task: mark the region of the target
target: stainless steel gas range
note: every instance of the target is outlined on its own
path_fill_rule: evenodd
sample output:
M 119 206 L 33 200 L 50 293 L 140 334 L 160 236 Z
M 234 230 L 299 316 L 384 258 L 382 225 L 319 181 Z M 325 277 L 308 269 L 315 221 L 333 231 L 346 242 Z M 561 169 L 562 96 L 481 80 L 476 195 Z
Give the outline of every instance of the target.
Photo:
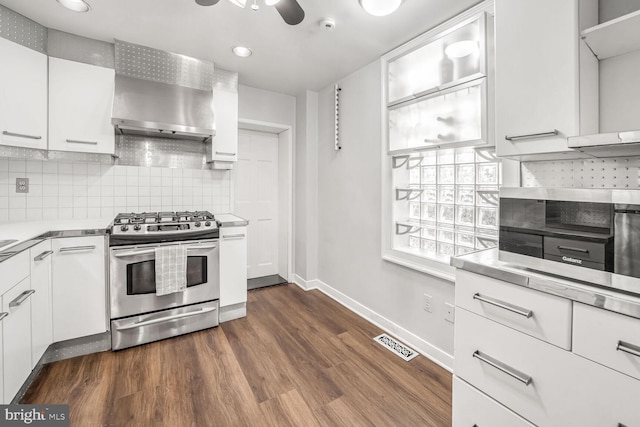
M 118 214 L 109 229 L 110 281 L 110 302 L 112 349 L 117 350 L 216 326 L 219 322 L 218 310 L 220 297 L 218 227 L 214 217 L 211 212 L 171 212 Z M 187 287 L 185 291 L 160 296 L 156 296 L 156 267 L 155 262 L 156 248 L 175 245 L 186 246 Z

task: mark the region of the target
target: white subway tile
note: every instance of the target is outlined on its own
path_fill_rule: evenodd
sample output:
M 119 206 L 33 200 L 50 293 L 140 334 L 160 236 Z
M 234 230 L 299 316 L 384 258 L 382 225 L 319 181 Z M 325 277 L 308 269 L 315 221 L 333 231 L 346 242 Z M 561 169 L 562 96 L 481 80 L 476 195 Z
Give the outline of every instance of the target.
M 99 197 L 88 197 L 87 200 L 87 207 L 90 208 L 100 208 L 101 204 L 101 198 Z
M 106 196 L 102 195 L 100 199 L 100 203 L 101 207 L 107 207 L 112 208 L 114 205 L 114 200 L 113 196 Z
M 24 173 L 22 174 L 26 173 L 26 161 L 23 159 L 16 159 L 12 158 L 10 159 L 9 160 L 9 172 Z
M 72 219 L 73 217 L 73 208 L 71 207 L 60 207 L 58 210 L 58 218 L 61 219 Z
M 154 178 L 158 178 L 162 176 L 162 168 L 152 167 L 153 168 L 149 168 L 150 177 Z
M 162 187 L 162 193 L 161 193 L 163 197 L 170 197 L 173 195 L 173 191 L 171 187 Z
M 65 162 L 58 162 L 58 175 L 67 174 L 71 175 L 73 171 L 73 163 Z
M 29 209 L 40 209 L 40 211 L 43 207 L 43 198 L 41 197 L 28 197 L 26 200 L 26 208 Z
M 126 189 L 126 195 L 129 197 L 138 197 L 139 193 L 139 190 L 137 186 L 127 186 Z
M 9 208 L 13 210 L 16 209 L 26 209 L 26 197 L 23 196 L 25 195 L 21 195 L 21 197 L 9 197 Z
M 113 186 L 114 184 L 114 175 L 112 174 L 108 175 L 102 175 L 100 181 L 100 185 L 103 186 Z
M 58 209 L 56 208 L 43 208 L 43 219 L 49 220 L 58 219 Z
M 88 168 L 86 163 L 73 163 L 72 166 L 72 171 L 73 175 L 87 175 L 87 172 Z
M 27 198 L 34 198 L 36 197 L 41 198 L 43 195 L 43 186 L 41 185 L 36 185 L 30 182 L 29 191 L 29 193 L 27 193 Z
M 42 198 L 42 207 L 46 209 L 47 208 L 58 208 L 58 197 L 48 197 L 46 196 Z
M 139 177 L 136 175 L 129 175 L 127 176 L 126 185 L 129 186 L 137 186 L 139 183 Z
M 27 220 L 42 220 L 43 218 L 43 212 L 42 208 L 39 208 L 29 209 L 29 207 L 26 211 L 27 216 Z
M 73 197 L 73 207 L 75 208 L 77 207 L 82 208 L 86 208 L 88 204 L 88 198 L 85 196 L 82 196 L 78 197 Z
M 148 176 L 140 176 L 138 179 L 138 185 L 141 187 L 150 187 L 151 185 L 151 178 Z
M 52 185 L 47 183 L 46 182 L 43 186 L 43 196 L 45 197 L 49 196 L 53 196 L 57 197 L 59 192 L 58 186 L 57 183 Z
M 138 174 L 139 167 L 135 166 L 126 166 L 126 175 L 129 176 L 135 176 L 137 177 L 139 173 Z
M 72 208 L 73 206 L 73 197 L 71 196 L 62 196 L 62 195 L 58 197 L 58 207 L 61 208 Z
M 161 206 L 162 204 L 162 197 L 159 195 L 154 195 L 150 196 L 150 204 L 153 206 Z
M 43 181 L 43 177 L 42 173 L 29 173 L 28 171 L 27 176 L 28 180 L 29 178 L 29 182 L 30 186 L 35 185 L 42 185 Z
M 26 209 L 9 209 L 9 221 L 22 221 L 26 220 Z
M 139 196 L 138 198 L 138 202 L 141 207 L 144 206 L 146 206 L 147 208 L 142 208 L 147 210 L 149 205 L 151 204 L 149 196 Z
M 164 187 L 171 187 L 173 184 L 173 178 L 170 176 L 165 176 L 163 175 L 161 179 L 161 186 Z
M 65 173 L 63 174 L 58 174 L 58 184 L 61 185 L 73 185 L 73 175 Z
M 56 174 L 43 174 L 43 185 L 56 185 L 56 187 L 59 183 L 59 176 Z
M 58 162 L 54 161 L 44 161 L 42 164 L 42 173 L 45 174 L 58 174 Z M 56 211 L 56 215 L 57 217 L 57 213 Z
M 73 196 L 73 186 L 71 185 L 59 185 L 58 188 L 58 195 L 61 197 L 69 197 Z
M 115 195 L 114 198 L 114 206 L 118 207 L 120 206 L 125 207 L 127 204 L 127 200 L 126 196 L 122 195 Z
M 101 165 L 96 163 L 89 163 L 87 166 L 87 174 L 90 175 L 95 176 L 99 176 L 102 174 L 101 171 Z
M 88 184 L 88 177 L 85 173 L 85 175 L 72 175 L 72 184 L 75 186 L 85 186 L 85 188 Z
M 87 217 L 90 218 L 100 218 L 101 216 L 101 210 L 99 207 L 95 208 L 89 207 L 87 210 Z
M 127 175 L 127 171 L 126 166 L 120 165 L 115 165 L 114 167 L 113 165 L 113 170 L 114 176 L 125 176 Z
M 74 207 L 73 210 L 73 218 L 76 219 L 86 219 L 88 216 L 88 211 L 86 207 Z
M 8 197 L 9 193 L 10 185 L 6 183 L 0 183 L 0 197 Z M 1 205 L 0 208 L 2 208 Z
M 29 173 L 42 173 L 42 161 L 32 160 L 28 160 L 26 163 L 26 171 Z
M 7 196 L 0 196 L 0 209 L 8 209 L 9 207 L 9 197 Z
M 101 196 L 108 196 L 112 197 L 114 194 L 115 193 L 114 188 L 113 186 L 101 186 Z
M 143 177 L 147 177 L 147 178 L 151 176 L 151 171 L 150 173 L 151 168 L 147 167 L 139 167 L 138 170 L 138 175 L 141 179 Z
M 106 207 L 104 205 L 101 209 L 101 217 L 110 217 L 115 216 L 118 212 L 113 209 L 115 208 L 108 206 L 110 207 Z
M 114 186 L 119 188 L 120 187 L 125 187 L 127 182 L 127 178 L 126 176 L 116 175 L 114 178 Z
M 138 206 L 139 202 L 139 200 L 137 196 L 127 196 L 126 199 L 126 205 L 129 206 Z
M 0 158 L 0 172 L 8 172 L 9 168 L 9 159 L 5 158 Z

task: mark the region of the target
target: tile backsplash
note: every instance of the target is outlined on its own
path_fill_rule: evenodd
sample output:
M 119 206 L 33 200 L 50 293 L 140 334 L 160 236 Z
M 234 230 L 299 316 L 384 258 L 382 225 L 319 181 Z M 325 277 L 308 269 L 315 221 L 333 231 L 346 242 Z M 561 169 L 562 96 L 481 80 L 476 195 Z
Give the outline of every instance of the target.
M 233 182 L 230 171 L 163 168 L 152 168 L 133 166 L 107 165 L 80 162 L 42 161 L 8 158 L 0 158 L 0 222 L 31 220 L 109 218 L 121 212 L 190 210 L 207 210 L 217 213 L 231 212 L 233 192 Z M 27 194 L 16 192 L 16 178 L 29 178 L 29 190 Z

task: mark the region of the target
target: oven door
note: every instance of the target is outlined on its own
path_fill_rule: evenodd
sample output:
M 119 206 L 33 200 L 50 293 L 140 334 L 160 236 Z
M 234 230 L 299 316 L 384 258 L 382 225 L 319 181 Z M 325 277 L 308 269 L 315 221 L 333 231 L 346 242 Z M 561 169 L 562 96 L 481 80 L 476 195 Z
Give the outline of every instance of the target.
M 153 244 L 115 247 L 110 248 L 110 299 L 111 319 L 116 319 L 128 316 L 219 299 L 219 245 L 217 240 L 192 241 L 179 243 Z M 179 244 L 187 247 L 187 291 L 160 296 L 155 295 L 155 248 L 161 246 L 169 246 Z

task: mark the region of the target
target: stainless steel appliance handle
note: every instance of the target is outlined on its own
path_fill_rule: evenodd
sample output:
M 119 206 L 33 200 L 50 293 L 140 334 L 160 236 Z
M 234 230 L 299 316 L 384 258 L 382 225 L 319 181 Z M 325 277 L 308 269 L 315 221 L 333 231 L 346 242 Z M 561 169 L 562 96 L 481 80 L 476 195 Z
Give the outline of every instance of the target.
M 23 292 L 17 297 L 9 303 L 9 307 L 14 307 L 19 306 L 25 301 L 33 294 L 37 291 L 34 290 L 28 290 Z
M 115 253 L 114 256 L 118 258 L 135 256 L 138 255 L 142 255 L 151 254 L 155 253 L 155 248 L 150 248 L 152 249 L 147 249 L 135 251 L 131 251 Z M 218 246 L 214 245 L 204 245 L 202 246 L 188 246 L 186 250 L 209 249 L 214 249 Z
M 98 145 L 98 141 L 86 141 L 80 140 L 66 139 L 66 142 L 69 143 L 83 144 L 92 145 Z
M 233 235 L 222 235 L 223 239 L 231 240 L 232 239 L 241 239 L 245 237 L 245 234 L 237 234 Z
M 137 322 L 131 325 L 121 327 L 116 329 L 119 331 L 128 330 L 150 325 L 160 323 L 167 321 L 179 319 L 193 316 L 203 314 L 214 311 L 218 308 L 214 307 L 210 307 L 208 308 L 201 308 L 197 310 L 185 313 L 183 313 L 145 321 Z
M 59 252 L 67 252 L 82 251 L 86 251 L 95 250 L 97 246 L 93 245 L 90 245 L 86 246 L 66 247 L 60 248 Z
M 617 351 L 621 351 L 634 356 L 640 357 L 640 346 L 638 346 L 621 341 L 618 341 L 618 344 L 616 348 Z
M 571 247 L 558 245 L 557 248 L 557 249 L 562 250 L 567 250 L 577 252 L 585 253 L 589 253 L 589 250 L 582 248 Z
M 512 304 L 479 294 L 480 293 L 475 293 L 472 298 L 517 314 L 530 319 L 533 315 L 533 311 L 528 309 L 523 308 Z
M 235 156 L 236 154 L 237 153 L 225 152 L 216 151 L 217 156 L 218 155 L 229 156 Z
M 531 384 L 532 380 L 531 376 L 529 376 L 485 354 L 482 354 L 478 349 L 473 353 L 473 357 L 479 359 L 480 361 L 489 365 L 508 375 L 524 384 L 525 386 L 529 386 Z
M 556 128 L 554 130 L 546 132 L 527 134 L 520 135 L 504 136 L 505 140 L 509 140 L 510 141 L 528 139 L 546 137 L 556 136 L 560 133 L 559 132 Z
M 8 316 L 9 316 L 9 313 L 5 312 L 1 312 L 3 313 L 0 313 L 0 321 L 1 321 Z
M 49 251 L 45 251 L 35 257 L 34 256 L 34 261 L 38 262 L 43 260 L 52 254 L 53 254 L 53 251 L 51 250 L 47 250 Z
M 3 135 L 11 136 L 28 139 L 33 139 L 38 140 L 42 139 L 42 136 L 37 136 L 24 134 L 16 133 L 5 131 L 3 131 Z

